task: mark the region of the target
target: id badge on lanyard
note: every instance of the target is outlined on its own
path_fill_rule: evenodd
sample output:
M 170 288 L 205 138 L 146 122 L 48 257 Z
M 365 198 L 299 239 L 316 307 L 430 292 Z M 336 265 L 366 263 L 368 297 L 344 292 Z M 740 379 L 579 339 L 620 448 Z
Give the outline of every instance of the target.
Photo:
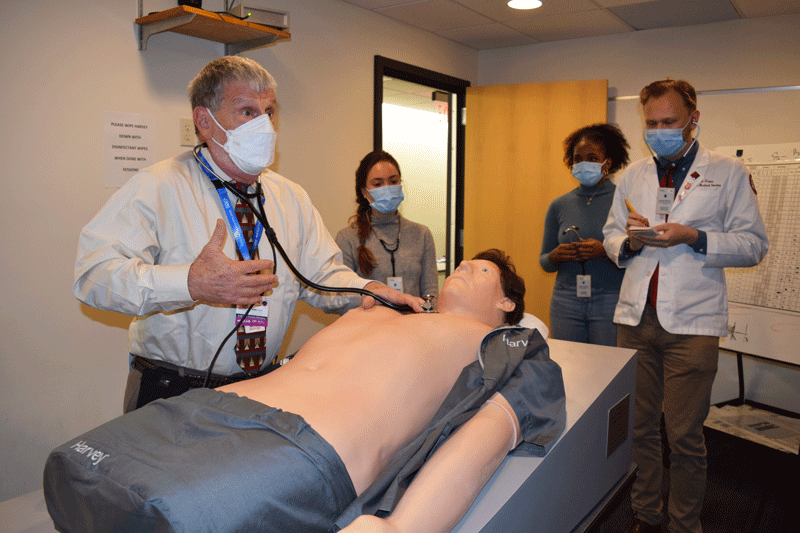
M 675 191 L 673 187 L 659 187 L 657 194 L 657 200 L 656 213 L 659 215 L 668 215 L 674 200 L 675 195 Z
M 202 162 L 199 166 L 214 185 L 217 191 L 237 247 L 244 260 L 251 260 L 257 249 L 263 231 L 263 227 L 260 221 L 256 222 L 254 229 L 252 247 L 248 247 L 233 206 L 224 187 L 219 179 L 208 170 L 209 165 L 202 154 L 198 152 L 197 155 Z M 260 305 L 254 305 L 248 314 L 247 307 L 240 307 L 236 309 L 236 323 L 244 327 L 246 333 L 253 333 L 265 331 L 268 323 L 268 309 L 269 297 L 262 295 L 262 301 Z M 262 197 L 256 200 L 264 203 L 264 198 Z
M 403 282 L 402 277 L 396 276 L 387 277 L 387 286 L 398 291 L 403 292 Z
M 261 296 L 262 301 L 261 305 L 254 305 L 247 317 L 242 320 L 248 308 L 236 308 L 236 323 L 244 327 L 247 334 L 265 331 L 268 324 L 268 312 L 269 296 Z
M 198 152 L 197 155 L 203 164 L 199 165 L 200 169 L 205 173 L 217 190 L 222 206 L 239 252 L 244 260 L 252 260 L 252 254 L 257 250 L 263 231 L 263 226 L 260 221 L 256 222 L 253 232 L 253 239 L 252 248 L 248 247 L 233 207 L 224 186 L 220 180 L 208 170 L 209 165 L 202 154 Z M 262 197 L 256 200 L 263 202 L 266 200 Z
M 576 296 L 580 298 L 587 298 L 591 297 L 591 275 L 577 275 L 577 289 Z

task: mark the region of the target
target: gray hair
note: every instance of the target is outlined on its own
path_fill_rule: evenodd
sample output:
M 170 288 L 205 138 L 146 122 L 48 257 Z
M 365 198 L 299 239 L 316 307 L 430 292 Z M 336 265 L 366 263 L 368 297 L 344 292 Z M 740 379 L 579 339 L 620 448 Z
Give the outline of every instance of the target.
M 237 56 L 223 56 L 212 61 L 202 69 L 198 75 L 188 84 L 188 91 L 192 109 L 199 106 L 209 108 L 213 111 L 217 111 L 223 100 L 225 87 L 228 82 L 235 81 L 242 81 L 248 83 L 252 89 L 258 92 L 269 89 L 276 90 L 277 84 L 275 80 L 261 65 L 249 58 Z

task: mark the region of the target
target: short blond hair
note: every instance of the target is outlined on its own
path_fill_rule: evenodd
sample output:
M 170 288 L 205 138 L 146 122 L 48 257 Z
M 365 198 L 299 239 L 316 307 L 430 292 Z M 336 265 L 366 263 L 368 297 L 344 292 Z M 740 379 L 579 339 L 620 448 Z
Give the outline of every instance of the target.
M 684 80 L 674 80 L 669 78 L 654 82 L 643 88 L 640 93 L 640 102 L 643 106 L 651 98 L 659 98 L 671 90 L 676 92 L 683 100 L 685 105 L 690 113 L 696 110 L 697 106 L 697 97 L 695 89 L 691 84 Z

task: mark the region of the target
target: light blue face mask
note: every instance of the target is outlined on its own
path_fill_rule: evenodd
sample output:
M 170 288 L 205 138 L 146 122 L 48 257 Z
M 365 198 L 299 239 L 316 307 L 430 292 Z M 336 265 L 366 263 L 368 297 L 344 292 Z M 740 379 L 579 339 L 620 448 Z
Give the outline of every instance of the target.
M 585 161 L 573 164 L 572 169 L 572 175 L 578 180 L 580 184 L 587 187 L 591 187 L 599 183 L 603 176 L 602 167 L 607 160 L 606 158 L 602 163 L 598 163 Z
M 687 144 L 683 137 L 683 131 L 689 123 L 683 127 L 671 129 L 645 129 L 645 141 L 653 152 L 658 156 L 664 158 L 669 158 L 674 156 L 684 149 Z M 690 123 L 696 124 L 690 118 Z M 698 137 L 699 135 L 699 125 L 698 127 Z M 696 136 L 693 143 L 697 140 Z
M 374 201 L 369 205 L 382 214 L 388 214 L 396 211 L 400 204 L 404 199 L 404 194 L 402 189 L 402 185 L 389 185 L 372 189 L 368 191 Z

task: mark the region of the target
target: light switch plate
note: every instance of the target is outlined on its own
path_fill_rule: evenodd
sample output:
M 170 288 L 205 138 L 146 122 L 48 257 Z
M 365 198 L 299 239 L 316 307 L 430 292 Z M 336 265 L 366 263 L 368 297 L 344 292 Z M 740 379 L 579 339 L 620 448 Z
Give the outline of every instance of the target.
M 179 124 L 180 136 L 180 146 L 195 146 L 196 142 L 195 130 L 193 120 L 189 118 L 180 118 Z

